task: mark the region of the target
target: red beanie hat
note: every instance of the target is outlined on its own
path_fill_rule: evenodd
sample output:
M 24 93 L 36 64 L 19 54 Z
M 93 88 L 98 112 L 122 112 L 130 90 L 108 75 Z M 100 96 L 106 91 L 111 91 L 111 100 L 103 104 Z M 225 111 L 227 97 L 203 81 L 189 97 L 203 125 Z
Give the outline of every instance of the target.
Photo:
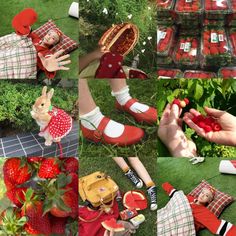
M 26 35 L 30 33 L 30 26 L 34 24 L 37 20 L 37 14 L 34 9 L 30 8 L 26 8 L 28 9 L 25 9 L 16 15 L 15 16 L 12 21 L 12 25 L 15 30 L 17 34 L 24 35 Z

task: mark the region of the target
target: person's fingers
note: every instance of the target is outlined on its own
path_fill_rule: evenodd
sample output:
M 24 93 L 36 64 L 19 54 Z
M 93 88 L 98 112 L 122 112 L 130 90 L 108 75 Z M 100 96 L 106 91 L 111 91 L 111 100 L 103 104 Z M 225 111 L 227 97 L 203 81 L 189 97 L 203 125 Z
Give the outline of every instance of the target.
M 187 117 L 192 120 L 194 117 L 194 115 L 188 112 L 185 112 L 184 115 L 184 117 Z
M 201 115 L 201 113 L 196 110 L 192 108 L 192 110 L 191 108 L 189 112 L 193 114 L 195 116 Z
M 225 114 L 227 112 L 216 109 L 207 107 L 204 107 L 204 109 L 208 115 L 212 116 L 216 118 L 218 118 Z
M 64 50 L 62 49 L 60 50 L 55 53 L 54 54 L 53 56 L 57 58 L 58 57 L 64 53 Z
M 164 110 L 162 114 L 162 116 L 160 122 L 160 126 L 166 124 L 168 122 L 168 118 L 170 113 L 170 109 L 171 105 L 169 104 L 168 103 Z
M 70 57 L 70 56 L 71 55 L 67 54 L 65 55 L 64 55 L 60 57 L 59 57 L 55 60 L 59 62 L 62 61 Z
M 170 120 L 169 118 L 170 123 L 177 123 L 177 122 L 179 118 L 179 109 L 178 105 L 174 104 L 171 106 L 170 115 Z
M 67 60 L 67 61 L 58 62 L 59 67 L 65 65 L 66 65 L 71 63 L 71 60 Z
M 69 70 L 70 68 L 62 66 L 61 66 L 56 69 L 58 70 Z
M 106 230 L 105 229 L 104 236 L 109 236 L 109 232 L 110 231 Z
M 45 59 L 42 54 L 43 53 L 38 53 L 38 55 L 41 61 L 43 61 Z

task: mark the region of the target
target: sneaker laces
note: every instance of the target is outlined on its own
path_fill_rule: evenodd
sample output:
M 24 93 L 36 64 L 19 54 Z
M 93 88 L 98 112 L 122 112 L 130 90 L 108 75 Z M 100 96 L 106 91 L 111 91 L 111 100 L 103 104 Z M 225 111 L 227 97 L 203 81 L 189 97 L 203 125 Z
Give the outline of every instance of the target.
M 147 191 L 151 201 L 151 203 L 155 203 L 155 205 L 157 201 L 157 197 L 156 186 L 152 186 L 154 187 L 150 187 Z
M 136 185 L 140 183 L 141 181 L 140 180 L 132 170 L 129 170 L 125 175 L 131 180 L 134 185 Z

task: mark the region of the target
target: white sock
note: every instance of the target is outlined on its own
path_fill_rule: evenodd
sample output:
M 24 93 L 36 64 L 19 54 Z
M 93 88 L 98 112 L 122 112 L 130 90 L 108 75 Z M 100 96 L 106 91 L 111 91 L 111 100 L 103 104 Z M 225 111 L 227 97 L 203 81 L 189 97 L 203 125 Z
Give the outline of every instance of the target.
M 99 107 L 96 107 L 95 109 L 88 113 L 80 116 L 81 122 L 82 125 L 86 128 L 91 130 L 95 130 L 99 125 L 104 116 L 101 112 Z M 115 138 L 121 136 L 124 131 L 124 125 L 119 123 L 112 120 L 110 120 L 107 125 L 104 131 L 105 134 L 110 137 Z
M 124 105 L 132 98 L 129 93 L 129 87 L 127 86 L 126 86 L 119 91 L 117 92 L 111 92 L 111 95 L 115 97 L 118 103 L 122 106 Z M 150 107 L 146 105 L 138 102 L 135 102 L 135 103 L 131 105 L 130 110 L 136 113 L 141 113 L 146 112 L 149 108 Z

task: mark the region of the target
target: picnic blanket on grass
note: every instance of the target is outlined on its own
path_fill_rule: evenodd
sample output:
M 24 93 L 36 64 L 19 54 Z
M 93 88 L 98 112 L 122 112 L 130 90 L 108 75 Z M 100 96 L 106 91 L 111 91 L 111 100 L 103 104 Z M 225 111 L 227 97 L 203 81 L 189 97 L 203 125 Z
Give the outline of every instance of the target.
M 15 33 L 13 33 L 2 37 L 0 37 L 0 79 L 36 79 L 37 69 L 37 53 L 35 48 L 32 42 L 31 38 L 20 36 Z
M 195 236 L 196 234 L 194 223 L 194 219 L 193 217 L 191 208 L 187 198 L 184 194 L 183 191 L 177 191 L 170 200 L 165 207 L 157 211 L 157 236 Z

